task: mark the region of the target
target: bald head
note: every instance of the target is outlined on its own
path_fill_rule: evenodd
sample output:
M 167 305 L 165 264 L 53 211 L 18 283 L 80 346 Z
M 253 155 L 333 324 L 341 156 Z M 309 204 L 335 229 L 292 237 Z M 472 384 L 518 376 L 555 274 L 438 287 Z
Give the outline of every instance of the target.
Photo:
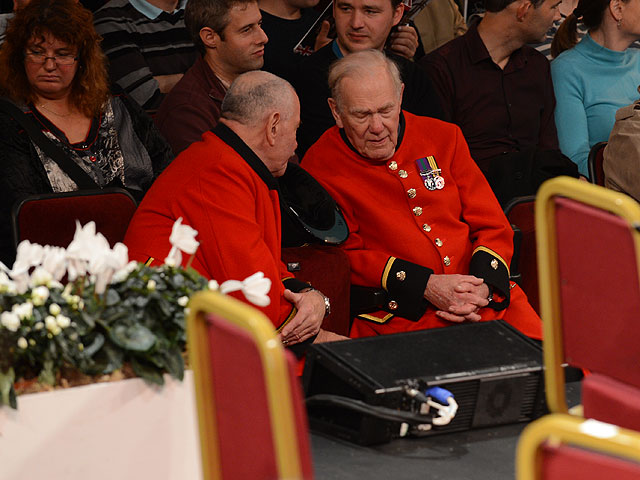
M 339 109 L 343 101 L 343 93 L 342 84 L 344 79 L 356 79 L 372 76 L 376 77 L 382 82 L 387 81 L 391 81 L 398 97 L 400 97 L 402 90 L 402 82 L 397 65 L 383 53 L 377 50 L 371 49 L 350 54 L 335 62 L 331 65 L 328 77 L 328 81 L 332 96 Z M 384 72 L 389 76 L 384 79 Z M 382 72 L 383 76 L 379 77 Z
M 297 101 L 297 97 L 294 89 L 287 81 L 270 73 L 262 71 L 251 71 L 238 76 L 229 88 L 223 100 L 221 110 L 221 117 L 238 123 L 245 126 L 255 126 L 260 124 L 271 114 L 276 111 L 284 118 L 288 118 L 293 112 Z

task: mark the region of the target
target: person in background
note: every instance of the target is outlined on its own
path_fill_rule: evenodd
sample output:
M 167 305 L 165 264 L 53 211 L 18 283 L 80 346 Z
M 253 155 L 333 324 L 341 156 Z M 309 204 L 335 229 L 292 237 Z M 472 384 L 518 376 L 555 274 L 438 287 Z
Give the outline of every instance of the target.
M 441 327 L 467 321 L 473 322 L 503 319 L 530 337 L 541 339 L 541 323 L 520 288 L 509 280 L 509 265 L 513 249 L 513 232 L 487 182 L 472 159 L 460 129 L 455 125 L 430 118 L 413 115 L 401 109 L 403 87 L 397 66 L 379 51 L 369 50 L 348 55 L 332 65 L 329 76 L 332 97 L 328 100 L 337 125 L 326 132 L 308 151 L 301 165 L 320 182 L 338 203 L 348 223 L 350 236 L 341 246 L 349 257 L 353 284 L 385 290 L 386 297 L 379 310 L 355 317 L 350 334 L 351 338 Z
M 557 101 L 555 116 L 560 147 L 563 153 L 576 163 L 582 175 L 588 176 L 588 157 L 591 146 L 608 139 L 615 120 L 616 110 L 633 102 L 637 97 L 637 88 L 640 83 L 640 51 L 629 47 L 636 40 L 640 39 L 640 0 L 580 0 L 575 10 L 563 23 L 556 34 L 552 46 L 560 53 L 551 65 L 553 84 Z M 578 44 L 576 33 L 579 19 L 589 31 Z
M 414 21 L 419 33 L 425 53 L 429 53 L 449 41 L 466 33 L 467 29 L 467 25 L 459 10 L 458 6 L 454 0 L 432 0 L 415 16 Z
M 80 170 L 80 176 L 96 188 L 115 186 L 127 188 L 139 200 L 160 172 L 170 163 L 173 157 L 169 146 L 155 128 L 152 121 L 135 103 L 122 96 L 112 97 L 109 92 L 104 56 L 100 48 L 100 39 L 93 26 L 91 13 L 72 0 L 33 0 L 30 4 L 19 10 L 9 26 L 5 42 L 0 50 L 0 93 L 8 100 L 0 111 L 0 238 L 0 261 L 10 265 L 15 254 L 10 233 L 10 217 L 12 206 L 28 195 L 79 190 L 78 176 L 45 153 L 23 125 L 31 125 L 37 134 Z
M 414 56 L 418 43 L 417 35 L 412 27 L 403 25 L 396 38 L 391 33 L 391 43 L 387 40 L 394 26 L 398 25 L 404 15 L 404 6 L 401 0 L 337 0 L 332 4 L 336 30 L 336 39 L 310 56 L 301 61 L 294 85 L 299 95 L 302 108 L 302 123 L 298 133 L 298 153 L 299 157 L 329 128 L 336 125 L 326 100 L 330 97 L 327 81 L 328 70 L 331 63 L 347 54 L 368 49 L 384 50 L 399 65 L 405 86 L 403 106 L 412 113 L 438 118 L 442 117 L 442 111 L 438 97 L 428 76 L 420 67 L 410 60 Z
M 13 0 L 13 11 L 10 13 L 4 13 L 0 14 L 0 46 L 4 42 L 6 29 L 9 22 L 14 16 L 16 11 L 20 8 L 26 6 L 29 2 L 29 0 Z
M 261 15 L 255 0 L 189 0 L 185 13 L 185 24 L 200 54 L 194 65 L 190 68 L 163 101 L 154 119 L 161 132 L 169 142 L 176 156 L 193 142 L 200 140 L 203 133 L 215 127 L 219 119 L 222 100 L 228 87 L 239 75 L 248 71 L 260 69 L 263 65 L 266 44 L 268 39 L 261 27 Z
M 270 303 L 259 308 L 272 322 L 287 346 L 339 338 L 320 329 L 322 321 L 329 310 L 328 299 L 307 284 L 293 278 L 281 260 L 280 201 L 276 179 L 284 174 L 296 145 L 295 132 L 300 122 L 298 97 L 289 83 L 267 72 L 255 71 L 241 75 L 232 83 L 223 100 L 220 121 L 213 130 L 205 133 L 202 141 L 193 144 L 180 154 L 154 184 L 133 217 L 124 240 L 132 259 L 146 261 L 150 258 L 162 261 L 169 252 L 165 239 L 170 235 L 174 222 L 181 216 L 184 223 L 197 230 L 200 244 L 192 263 L 192 267 L 208 278 L 214 278 L 220 283 L 233 279 L 243 279 L 259 271 L 271 280 Z
M 93 14 L 96 31 L 103 37 L 102 47 L 109 60 L 109 74 L 113 88 L 122 90 L 146 110 L 153 112 L 158 109 L 163 98 L 175 85 L 196 59 L 197 53 L 184 24 L 184 11 L 186 0 L 111 0 Z
M 549 63 L 545 57 L 527 44 L 532 41 L 542 39 L 553 21 L 559 17 L 558 8 L 561 0 L 483 0 L 487 11 L 479 24 L 471 26 L 465 35 L 451 41 L 425 57 L 421 63 L 429 72 L 442 100 L 445 118 L 460 126 L 471 151 L 471 155 L 486 176 L 500 202 L 504 205 L 513 197 L 534 194 L 542 181 L 558 174 L 577 176 L 576 168 L 559 152 L 554 113 L 555 101 Z

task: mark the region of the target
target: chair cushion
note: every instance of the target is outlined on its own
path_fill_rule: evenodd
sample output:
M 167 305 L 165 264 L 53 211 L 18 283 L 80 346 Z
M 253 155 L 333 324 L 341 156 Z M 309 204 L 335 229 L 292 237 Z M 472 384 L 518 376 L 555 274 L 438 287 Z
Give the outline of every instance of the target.
M 593 373 L 586 376 L 582 384 L 582 402 L 584 409 L 584 416 L 620 426 L 629 429 L 640 431 L 640 388 L 624 383 L 602 374 Z
M 547 444 L 541 448 L 541 474 L 539 478 L 547 480 L 600 480 L 604 479 L 627 480 L 640 480 L 640 464 L 595 452 L 564 445 L 553 447 Z

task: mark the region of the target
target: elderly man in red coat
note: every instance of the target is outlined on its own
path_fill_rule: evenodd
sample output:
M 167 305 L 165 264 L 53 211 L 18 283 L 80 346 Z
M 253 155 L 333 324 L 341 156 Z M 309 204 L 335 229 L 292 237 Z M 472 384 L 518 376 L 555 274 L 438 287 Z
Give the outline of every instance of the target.
M 513 233 L 489 185 L 471 157 L 459 127 L 431 118 L 415 116 L 401 110 L 403 86 L 396 66 L 379 52 L 369 50 L 349 55 L 334 64 L 330 70 L 329 82 L 332 93 L 329 103 L 337 125 L 326 132 L 308 151 L 301 164 L 324 186 L 342 208 L 351 233 L 344 246 L 350 258 L 353 284 L 385 289 L 387 296 L 383 310 L 358 316 L 351 327 L 351 338 L 446 326 L 454 323 L 503 319 L 531 338 L 541 339 L 541 322 L 519 287 L 509 281 L 509 268 L 513 247 Z
M 202 274 L 221 283 L 230 279 L 241 280 L 261 270 L 272 282 L 269 305 L 260 308 L 281 333 L 283 342 L 289 345 L 338 337 L 325 331 L 316 338 L 328 307 L 327 299 L 307 284 L 292 278 L 281 260 L 280 210 L 277 177 L 284 173 L 296 146 L 296 130 L 299 124 L 299 103 L 295 92 L 289 83 L 267 72 L 254 71 L 239 76 L 230 87 L 223 102 L 220 123 L 211 131 L 204 134 L 201 142 L 196 142 L 180 154 L 154 183 L 138 208 L 130 224 L 124 242 L 129 247 L 130 258 L 145 262 L 150 257 L 162 261 L 170 251 L 168 241 L 173 223 L 182 216 L 183 223 L 197 229 L 200 245 L 191 265 Z

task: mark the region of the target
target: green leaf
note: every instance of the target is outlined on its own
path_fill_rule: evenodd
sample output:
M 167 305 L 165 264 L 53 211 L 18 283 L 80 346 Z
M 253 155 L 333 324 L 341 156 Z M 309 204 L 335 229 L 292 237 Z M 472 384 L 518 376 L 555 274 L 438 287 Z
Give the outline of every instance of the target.
M 110 288 L 106 290 L 105 301 L 106 306 L 111 306 L 115 305 L 120 302 L 120 296 L 115 289 L 111 288 Z
M 118 348 L 107 342 L 95 355 L 93 359 L 95 363 L 87 369 L 85 373 L 93 374 L 96 373 L 107 374 L 122 367 L 124 359 L 124 353 Z
M 110 337 L 115 344 L 127 350 L 138 351 L 142 352 L 147 351 L 156 343 L 156 337 L 146 326 L 135 324 L 130 326 L 118 325 L 111 329 L 109 333 Z
M 9 405 L 16 409 L 16 405 L 12 405 L 11 398 L 11 392 L 13 389 L 13 385 L 15 381 L 15 374 L 13 368 L 9 368 L 7 372 L 0 371 L 0 405 Z M 15 401 L 15 391 L 14 393 L 14 403 Z
M 184 363 L 182 355 L 180 349 L 175 349 L 164 352 L 163 356 L 165 360 L 165 367 L 168 373 L 172 375 L 175 378 L 182 380 L 184 376 Z
M 105 341 L 105 337 L 99 332 L 95 337 L 92 343 L 88 346 L 84 348 L 83 352 L 86 357 L 91 357 L 104 345 Z
M 132 358 L 131 363 L 133 369 L 136 374 L 148 382 L 160 385 L 164 385 L 164 379 L 162 374 L 157 367 L 154 367 L 148 364 L 139 361 L 135 358 Z

